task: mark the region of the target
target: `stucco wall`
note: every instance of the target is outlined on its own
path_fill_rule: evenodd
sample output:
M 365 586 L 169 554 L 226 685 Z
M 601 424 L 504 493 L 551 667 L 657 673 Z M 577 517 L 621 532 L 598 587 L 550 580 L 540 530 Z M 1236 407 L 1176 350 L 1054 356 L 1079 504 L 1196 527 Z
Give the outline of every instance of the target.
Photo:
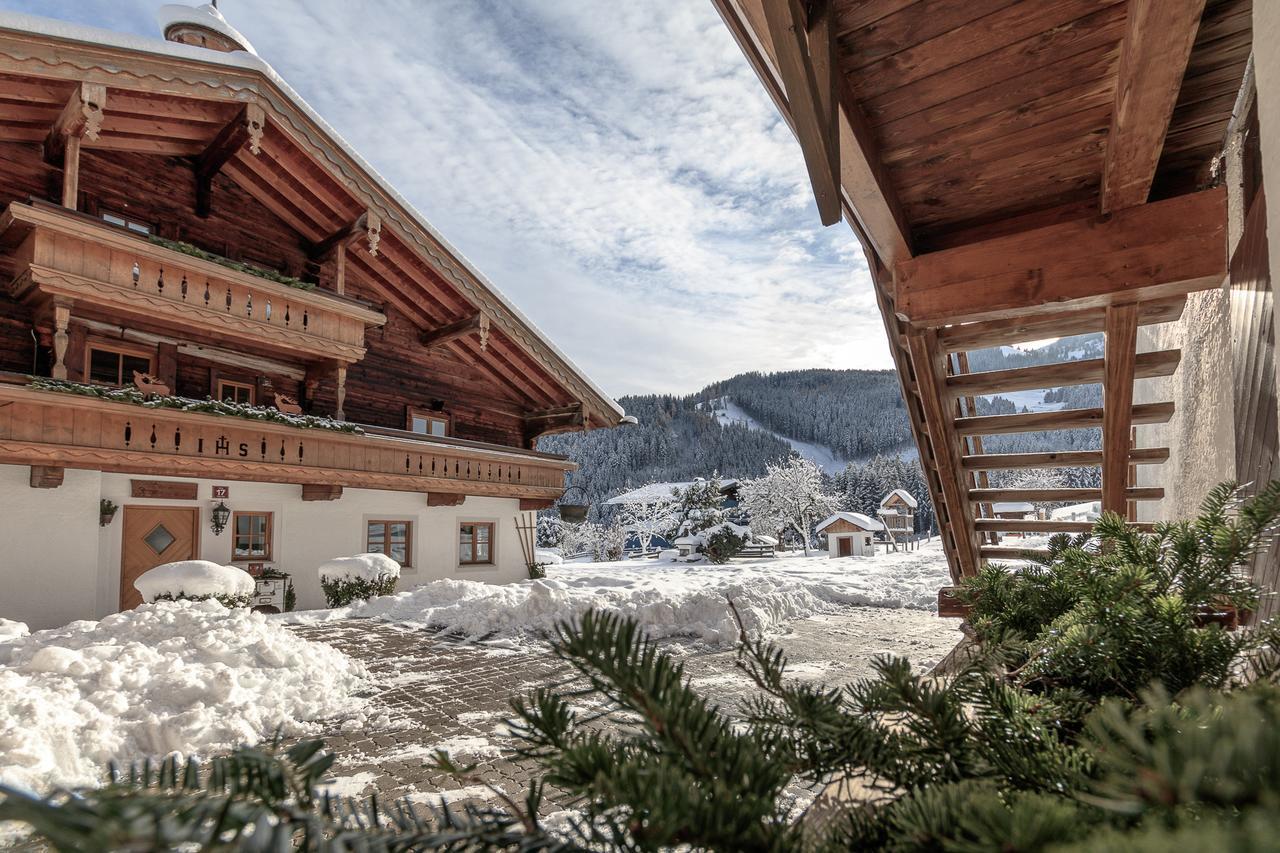
M 131 498 L 130 475 L 67 470 L 63 487 L 48 490 L 30 489 L 26 466 L 0 466 L 0 547 L 0 617 L 28 622 L 33 629 L 63 624 L 73 619 L 97 618 L 118 610 L 123 509 L 108 527 L 98 527 L 98 501 L 105 496 L 120 506 L 197 506 L 201 509 L 199 558 L 229 564 L 231 557 L 231 530 L 215 535 L 210 528 L 213 480 L 198 480 L 198 501 Z M 303 502 L 297 485 L 217 481 L 230 487 L 229 507 L 234 510 L 273 512 L 273 566 L 293 575 L 300 610 L 325 606 L 316 568 L 330 558 L 364 552 L 367 519 L 412 520 L 412 567 L 404 571 L 398 588 L 404 590 L 432 580 L 454 577 L 497 583 L 510 582 L 527 576 L 513 518 L 519 513 L 518 500 L 470 497 L 458 507 L 427 507 L 424 494 L 348 488 L 338 501 Z M 496 533 L 494 566 L 464 567 L 458 564 L 457 525 L 462 521 L 493 521 Z M 46 580 L 32 582 L 34 565 Z
M 1170 459 L 1162 465 L 1138 465 L 1138 485 L 1164 486 L 1164 501 L 1138 503 L 1139 520 L 1169 520 L 1193 517 L 1205 493 L 1220 481 L 1235 478 L 1231 344 L 1228 297 L 1224 288 L 1192 294 L 1179 322 L 1139 328 L 1138 352 L 1178 348 L 1183 352 L 1178 369 L 1172 377 L 1139 380 L 1135 384 L 1135 403 L 1173 400 L 1176 412 L 1170 423 L 1136 427 L 1138 447 L 1170 447 Z

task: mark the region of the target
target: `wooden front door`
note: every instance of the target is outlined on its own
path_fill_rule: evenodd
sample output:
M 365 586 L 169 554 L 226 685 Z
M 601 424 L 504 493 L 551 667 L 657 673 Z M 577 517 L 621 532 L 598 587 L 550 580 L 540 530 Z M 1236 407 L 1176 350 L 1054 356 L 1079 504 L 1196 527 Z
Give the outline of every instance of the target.
M 195 507 L 174 507 L 126 506 L 124 512 L 121 570 L 120 609 L 130 609 L 142 603 L 142 597 L 133 586 L 134 580 L 146 571 L 162 564 L 182 560 L 195 559 L 198 555 L 198 537 L 199 509 Z
M 852 550 L 853 542 L 850 536 L 844 536 L 837 539 L 838 551 L 838 556 L 843 557 L 848 557 L 852 556 Z

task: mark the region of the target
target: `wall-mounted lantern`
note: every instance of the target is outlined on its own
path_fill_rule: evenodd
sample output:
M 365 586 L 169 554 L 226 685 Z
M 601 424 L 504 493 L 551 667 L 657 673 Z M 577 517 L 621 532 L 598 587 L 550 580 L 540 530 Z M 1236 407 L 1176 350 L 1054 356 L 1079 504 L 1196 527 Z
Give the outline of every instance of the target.
M 211 529 L 215 535 L 220 535 L 224 530 L 231 516 L 231 511 L 224 502 L 220 502 L 211 510 Z

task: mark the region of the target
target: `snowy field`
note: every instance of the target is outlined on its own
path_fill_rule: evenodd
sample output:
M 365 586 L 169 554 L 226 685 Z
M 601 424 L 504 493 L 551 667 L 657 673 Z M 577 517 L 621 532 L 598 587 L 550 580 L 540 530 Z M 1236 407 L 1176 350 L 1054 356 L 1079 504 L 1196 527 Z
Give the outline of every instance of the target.
M 848 461 L 842 458 L 825 446 L 790 438 L 767 428 L 748 414 L 728 398 L 721 398 L 715 402 L 714 416 L 722 424 L 738 423 L 752 429 L 769 433 L 786 442 L 801 456 L 813 462 L 827 474 L 835 474 L 844 470 Z
M 825 551 L 808 557 L 795 553 L 771 560 L 736 561 L 722 566 L 641 560 L 606 563 L 567 563 L 548 567 L 548 578 L 498 586 L 463 580 L 439 580 L 402 593 L 335 610 L 302 612 L 279 617 L 304 624 L 356 616 L 434 628 L 473 640 L 487 639 L 517 645 L 540 641 L 561 620 L 576 617 L 592 607 L 633 616 L 656 638 L 679 637 L 716 647 L 731 646 L 738 636 L 729 603 L 731 599 L 752 631 L 774 632 L 790 621 L 855 606 L 934 610 L 938 588 L 950 584 L 945 557 L 938 539 L 913 552 L 881 552 L 874 558 L 830 559 Z
M 1012 392 L 1002 392 L 999 396 L 1012 402 L 1015 406 L 1017 411 L 1021 412 L 1024 408 L 1031 412 L 1057 411 L 1062 409 L 1066 404 L 1062 402 L 1047 403 L 1044 401 L 1045 389 L 1035 389 Z

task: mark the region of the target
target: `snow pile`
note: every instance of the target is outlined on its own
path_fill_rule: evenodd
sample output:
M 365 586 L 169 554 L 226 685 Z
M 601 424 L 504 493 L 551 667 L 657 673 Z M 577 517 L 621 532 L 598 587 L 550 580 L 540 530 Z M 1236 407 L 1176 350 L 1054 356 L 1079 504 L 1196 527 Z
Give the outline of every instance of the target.
M 540 564 L 547 565 L 556 564 L 560 564 L 564 562 L 563 556 L 558 552 L 554 550 L 540 548 L 535 550 L 535 561 Z
M 935 609 L 937 590 L 951 582 L 941 547 L 936 541 L 916 551 L 885 554 L 872 558 L 829 559 L 826 555 L 712 565 L 633 561 L 610 563 L 571 563 L 549 566 L 547 578 L 500 585 L 453 579 L 436 581 L 399 594 L 380 597 L 335 610 L 296 613 L 281 617 L 291 621 L 314 622 L 353 617 L 368 617 L 396 623 L 433 627 L 468 638 L 536 639 L 550 633 L 559 620 L 575 618 L 593 608 L 625 614 L 639 620 L 653 638 L 688 637 L 716 646 L 732 645 L 738 634 L 728 602 L 731 598 L 751 630 L 774 631 L 787 621 L 840 610 L 847 606 Z
M 6 619 L 0 618 L 0 642 L 15 640 L 28 635 L 29 631 L 28 626 L 24 623 Z
M 355 695 L 365 685 L 363 666 L 327 645 L 305 640 L 249 609 L 228 610 L 213 600 L 164 602 L 109 616 L 99 622 L 79 621 L 0 644 L 0 783 L 42 792 L 52 787 L 99 784 L 109 761 L 123 763 L 149 755 L 159 756 L 173 752 L 208 754 L 270 737 L 278 726 L 287 737 L 315 732 L 317 721 L 364 717 L 366 703 Z
M 238 568 L 201 560 L 189 560 L 163 564 L 147 571 L 134 580 L 134 586 L 147 602 L 154 602 L 157 596 L 167 594 L 176 598 L 180 596 L 248 596 L 253 594 L 256 584 L 252 576 Z
M 318 569 L 319 578 L 323 581 L 362 580 L 376 582 L 391 578 L 400 578 L 400 564 L 387 555 L 379 553 L 366 553 L 353 556 L 335 558 L 321 565 Z

